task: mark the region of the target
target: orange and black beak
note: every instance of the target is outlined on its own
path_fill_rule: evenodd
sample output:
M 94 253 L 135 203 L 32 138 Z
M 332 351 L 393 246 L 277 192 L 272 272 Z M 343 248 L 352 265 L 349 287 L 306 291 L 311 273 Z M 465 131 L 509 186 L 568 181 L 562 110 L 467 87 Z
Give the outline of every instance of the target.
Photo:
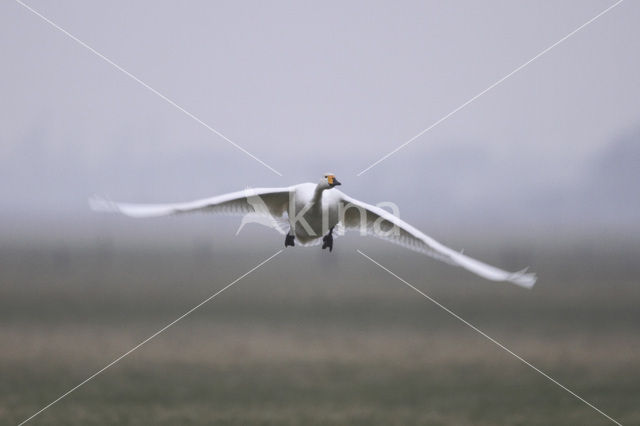
M 328 178 L 328 182 L 331 188 L 332 187 L 337 186 L 342 184 L 334 177 L 336 176 L 329 176 Z

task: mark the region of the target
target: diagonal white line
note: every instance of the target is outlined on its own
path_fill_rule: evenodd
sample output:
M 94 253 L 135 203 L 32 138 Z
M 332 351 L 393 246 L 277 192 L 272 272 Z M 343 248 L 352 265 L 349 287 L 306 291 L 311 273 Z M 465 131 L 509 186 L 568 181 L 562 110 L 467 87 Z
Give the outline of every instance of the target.
M 121 355 L 99 370 L 94 373 L 78 384 L 21 422 L 18 426 L 25 424 L 76 390 L 102 373 L 109 368 L 117 363 L 172 326 L 189 315 L 202 306 L 235 284 L 262 266 L 281 253 L 283 248 L 251 269 L 247 272 L 243 274 L 227 285 L 190 309 L 183 314 L 154 333 Z
M 360 176 L 378 164 L 396 153 L 429 131 L 455 114 L 509 78 L 526 67 L 533 62 L 571 37 L 623 2 L 625 0 L 619 0 L 568 34 L 527 61 L 468 100 L 414 136 L 361 171 L 356 176 Z
M 19 4 L 29 11 L 49 24 L 94 54 L 159 97 L 201 125 L 232 145 L 236 148 L 252 158 L 276 174 L 282 177 L 281 173 L 229 138 L 184 108 L 125 69 L 81 40 L 58 25 L 31 7 L 20 0 L 14 0 Z
M 505 351 L 538 373 L 599 413 L 615 424 L 622 426 L 620 423 L 592 404 L 538 368 L 505 346 L 501 343 L 484 332 L 442 304 L 405 280 L 358 249 L 357 252 L 378 266 L 433 303 L 446 312 L 466 325 Z

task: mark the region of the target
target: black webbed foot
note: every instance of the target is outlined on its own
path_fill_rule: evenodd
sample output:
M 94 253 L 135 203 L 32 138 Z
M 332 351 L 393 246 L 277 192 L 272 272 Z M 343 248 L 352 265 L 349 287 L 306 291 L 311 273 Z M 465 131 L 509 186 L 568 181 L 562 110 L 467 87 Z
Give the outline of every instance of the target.
M 323 242 L 322 249 L 329 248 L 330 253 L 331 252 L 333 247 L 333 238 L 332 234 L 333 230 L 333 226 L 327 235 L 323 237 Z
M 287 234 L 285 238 L 285 247 L 290 246 L 295 246 L 294 237 L 293 235 L 289 234 Z

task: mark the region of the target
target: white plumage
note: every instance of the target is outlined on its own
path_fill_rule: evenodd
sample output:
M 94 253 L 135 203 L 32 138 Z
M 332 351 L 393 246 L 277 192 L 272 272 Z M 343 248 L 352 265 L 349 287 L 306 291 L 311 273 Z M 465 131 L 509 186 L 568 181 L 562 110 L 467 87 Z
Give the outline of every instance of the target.
M 332 236 L 335 228 L 341 233 L 342 229 L 359 230 L 364 234 L 378 237 L 453 265 L 462 267 L 488 280 L 510 282 L 529 289 L 536 283 L 536 275 L 525 271 L 508 272 L 467 256 L 440 243 L 386 210 L 355 199 L 334 188 L 340 184 L 333 174 L 326 174 L 318 184 L 307 183 L 281 188 L 256 188 L 189 202 L 169 204 L 140 204 L 118 203 L 98 198 L 90 199 L 90 206 L 97 211 L 118 212 L 131 217 L 139 218 L 154 217 L 193 212 L 205 212 L 242 215 L 246 217 L 261 216 L 262 220 L 251 220 L 243 219 L 243 223 L 258 222 L 287 233 L 286 245 L 293 245 L 293 240 L 304 245 L 315 245 L 323 241 L 331 250 L 333 242 Z M 282 223 L 288 224 L 288 229 L 283 229 Z

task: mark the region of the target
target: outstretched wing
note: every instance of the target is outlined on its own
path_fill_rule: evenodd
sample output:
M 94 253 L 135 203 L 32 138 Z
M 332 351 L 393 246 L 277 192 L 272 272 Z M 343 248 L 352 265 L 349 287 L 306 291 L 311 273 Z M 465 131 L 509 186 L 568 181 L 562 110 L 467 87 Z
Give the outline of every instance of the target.
M 442 244 L 390 213 L 380 208 L 343 195 L 342 197 L 345 229 L 362 230 L 366 233 L 430 256 L 453 265 L 462 267 L 484 278 L 495 281 L 507 281 L 526 288 L 532 288 L 536 281 L 536 275 L 525 270 L 517 272 L 508 272 L 469 257 Z
M 155 217 L 195 212 L 215 213 L 232 215 L 261 214 L 280 217 L 288 210 L 290 188 L 250 188 L 245 190 L 204 199 L 181 203 L 165 204 L 143 204 L 117 203 L 101 198 L 93 198 L 89 200 L 90 207 L 96 211 L 121 213 L 128 216 L 138 218 Z

